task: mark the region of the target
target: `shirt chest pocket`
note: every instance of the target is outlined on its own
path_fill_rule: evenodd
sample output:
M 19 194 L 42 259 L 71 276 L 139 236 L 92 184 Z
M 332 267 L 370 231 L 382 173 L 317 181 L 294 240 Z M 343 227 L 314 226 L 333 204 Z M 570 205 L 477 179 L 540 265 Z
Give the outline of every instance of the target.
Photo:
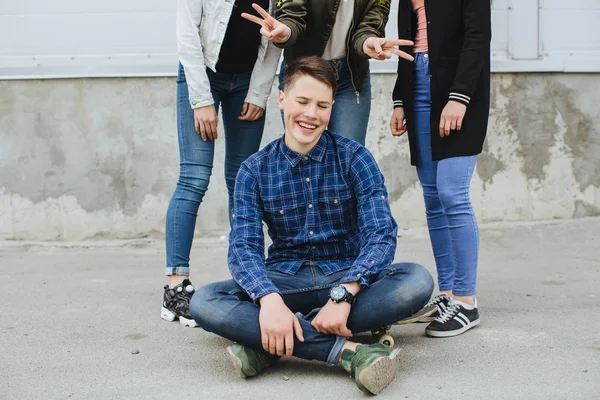
M 303 227 L 306 218 L 306 214 L 302 206 L 302 202 L 295 197 L 278 197 L 274 198 L 264 198 L 263 201 L 265 213 L 264 214 L 264 219 L 270 230 L 286 236 L 297 234 L 299 230 Z
M 353 199 L 351 190 L 347 188 L 340 189 L 330 189 L 322 191 L 319 196 L 319 202 L 320 214 L 322 219 L 321 223 L 331 225 L 334 229 L 351 228 L 356 223 L 356 213 L 355 200 Z

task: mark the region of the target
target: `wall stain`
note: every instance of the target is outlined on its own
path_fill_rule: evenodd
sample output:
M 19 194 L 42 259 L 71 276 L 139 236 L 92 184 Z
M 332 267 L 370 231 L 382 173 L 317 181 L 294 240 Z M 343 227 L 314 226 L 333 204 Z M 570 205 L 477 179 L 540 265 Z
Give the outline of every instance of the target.
M 178 161 L 175 116 L 176 102 L 172 79 L 132 78 L 128 79 L 67 79 L 0 82 L 0 139 L 8 140 L 9 146 L 0 146 L 0 160 L 9 160 L 7 167 L 0 169 L 0 180 L 8 192 L 20 195 L 36 203 L 64 196 L 75 197 L 79 206 L 88 213 L 99 211 L 120 211 L 129 216 L 136 216 L 146 194 L 171 194 L 176 178 L 175 173 Z M 43 94 L 45 101 L 40 103 L 33 102 Z M 146 93 L 141 97 L 133 94 Z
M 564 140 L 566 145 L 570 148 L 573 158 L 573 173 L 583 193 L 590 185 L 600 188 L 600 129 L 598 126 L 598 121 L 593 121 L 592 118 L 583 113 L 570 101 L 563 100 L 564 112 L 562 116 L 567 126 L 567 132 Z M 574 99 L 581 95 L 574 90 L 568 90 L 570 99 Z
M 545 167 L 549 164 L 551 155 L 550 150 L 555 142 L 554 134 L 556 130 L 555 120 L 556 110 L 556 98 L 565 94 L 555 85 L 553 80 L 531 74 L 514 74 L 511 80 L 511 85 L 497 87 L 508 100 L 506 111 L 508 122 L 517 134 L 520 145 L 516 153 L 522 161 L 522 172 L 529 179 L 544 180 L 546 176 Z
M 583 192 L 590 185 L 600 187 L 600 141 L 600 129 L 593 119 L 576 106 L 576 101 L 581 95 L 580 91 L 575 89 L 578 78 L 561 74 L 513 74 L 510 86 L 499 85 L 498 90 L 508 98 L 507 112 L 508 122 L 518 134 L 520 144 L 517 153 L 523 161 L 522 172 L 529 179 L 545 180 L 546 176 L 545 167 L 549 165 L 551 156 L 550 151 L 555 144 L 555 134 L 558 128 L 555 121 L 559 113 L 566 126 L 565 142 L 573 159 L 573 173 Z M 562 81 L 573 82 L 569 87 Z
M 493 184 L 493 177 L 498 173 L 506 168 L 506 165 L 500 160 L 493 155 L 489 153 L 481 153 L 478 157 L 477 161 L 476 168 L 477 173 L 482 180 L 485 188 L 485 184 Z
M 575 200 L 575 208 L 572 217 L 574 218 L 578 218 L 592 216 L 600 216 L 600 208 L 596 205 L 590 204 L 585 202 L 581 200 Z
M 501 89 L 506 78 L 495 79 L 491 89 L 489 122 L 488 124 L 487 137 L 483 144 L 482 152 L 478 157 L 478 161 L 476 167 L 476 171 L 482 181 L 484 191 L 487 184 L 492 184 L 494 176 L 507 168 L 505 161 L 514 157 L 514 150 L 503 151 L 502 147 L 500 143 L 496 143 L 490 152 L 490 140 L 496 141 L 499 135 L 506 136 L 514 136 L 513 130 L 507 129 L 509 124 L 504 105 Z
M 65 166 L 66 158 L 64 152 L 59 148 L 53 145 L 50 149 L 50 157 L 51 165 L 57 167 L 61 168 Z
M 13 125 L 12 123 L 17 114 L 15 111 L 18 107 L 17 97 L 14 90 L 14 84 L 9 81 L 0 81 L 0 136 L 5 137 L 11 133 L 10 127 Z

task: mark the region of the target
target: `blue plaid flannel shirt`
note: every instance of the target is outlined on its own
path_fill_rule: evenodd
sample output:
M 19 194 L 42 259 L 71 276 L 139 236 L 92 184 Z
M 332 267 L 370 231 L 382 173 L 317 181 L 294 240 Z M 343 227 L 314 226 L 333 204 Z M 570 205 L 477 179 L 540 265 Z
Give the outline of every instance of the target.
M 372 154 L 364 147 L 353 141 L 325 131 L 313 149 L 304 156 L 289 149 L 281 138 L 272 142 L 244 162 L 241 166 L 237 176 L 234 193 L 234 208 L 229 242 L 228 263 L 234 281 L 240 285 L 254 301 L 267 294 L 279 291 L 268 277 L 267 270 L 276 270 L 293 276 L 305 261 L 313 261 L 327 275 L 343 270 L 349 270 L 340 283 L 357 281 L 364 286 L 369 285 L 382 269 L 392 263 L 396 247 L 397 226 L 392 216 L 383 177 Z M 265 261 L 263 221 L 267 224 L 272 243 Z

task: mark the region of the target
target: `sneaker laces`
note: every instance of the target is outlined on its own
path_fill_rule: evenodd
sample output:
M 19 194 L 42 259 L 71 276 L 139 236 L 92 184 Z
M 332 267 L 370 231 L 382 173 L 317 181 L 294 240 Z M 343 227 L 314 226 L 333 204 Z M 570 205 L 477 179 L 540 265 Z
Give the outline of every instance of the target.
M 456 315 L 457 315 L 460 310 L 460 305 L 455 303 L 450 303 L 444 312 L 440 314 L 441 315 L 437 318 L 435 320 L 441 323 L 445 323 L 451 319 Z
M 437 305 L 445 300 L 449 297 L 445 294 L 441 294 L 432 298 L 424 307 L 432 306 L 433 305 L 437 306 Z

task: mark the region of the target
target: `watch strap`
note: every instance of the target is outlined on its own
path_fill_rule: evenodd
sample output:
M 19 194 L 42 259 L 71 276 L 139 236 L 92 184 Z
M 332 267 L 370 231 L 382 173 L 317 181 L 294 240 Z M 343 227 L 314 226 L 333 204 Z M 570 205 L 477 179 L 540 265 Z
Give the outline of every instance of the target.
M 353 294 L 348 291 L 347 291 L 345 296 L 341 299 L 341 301 L 345 301 L 352 305 L 353 304 L 354 304 L 356 298 Z

